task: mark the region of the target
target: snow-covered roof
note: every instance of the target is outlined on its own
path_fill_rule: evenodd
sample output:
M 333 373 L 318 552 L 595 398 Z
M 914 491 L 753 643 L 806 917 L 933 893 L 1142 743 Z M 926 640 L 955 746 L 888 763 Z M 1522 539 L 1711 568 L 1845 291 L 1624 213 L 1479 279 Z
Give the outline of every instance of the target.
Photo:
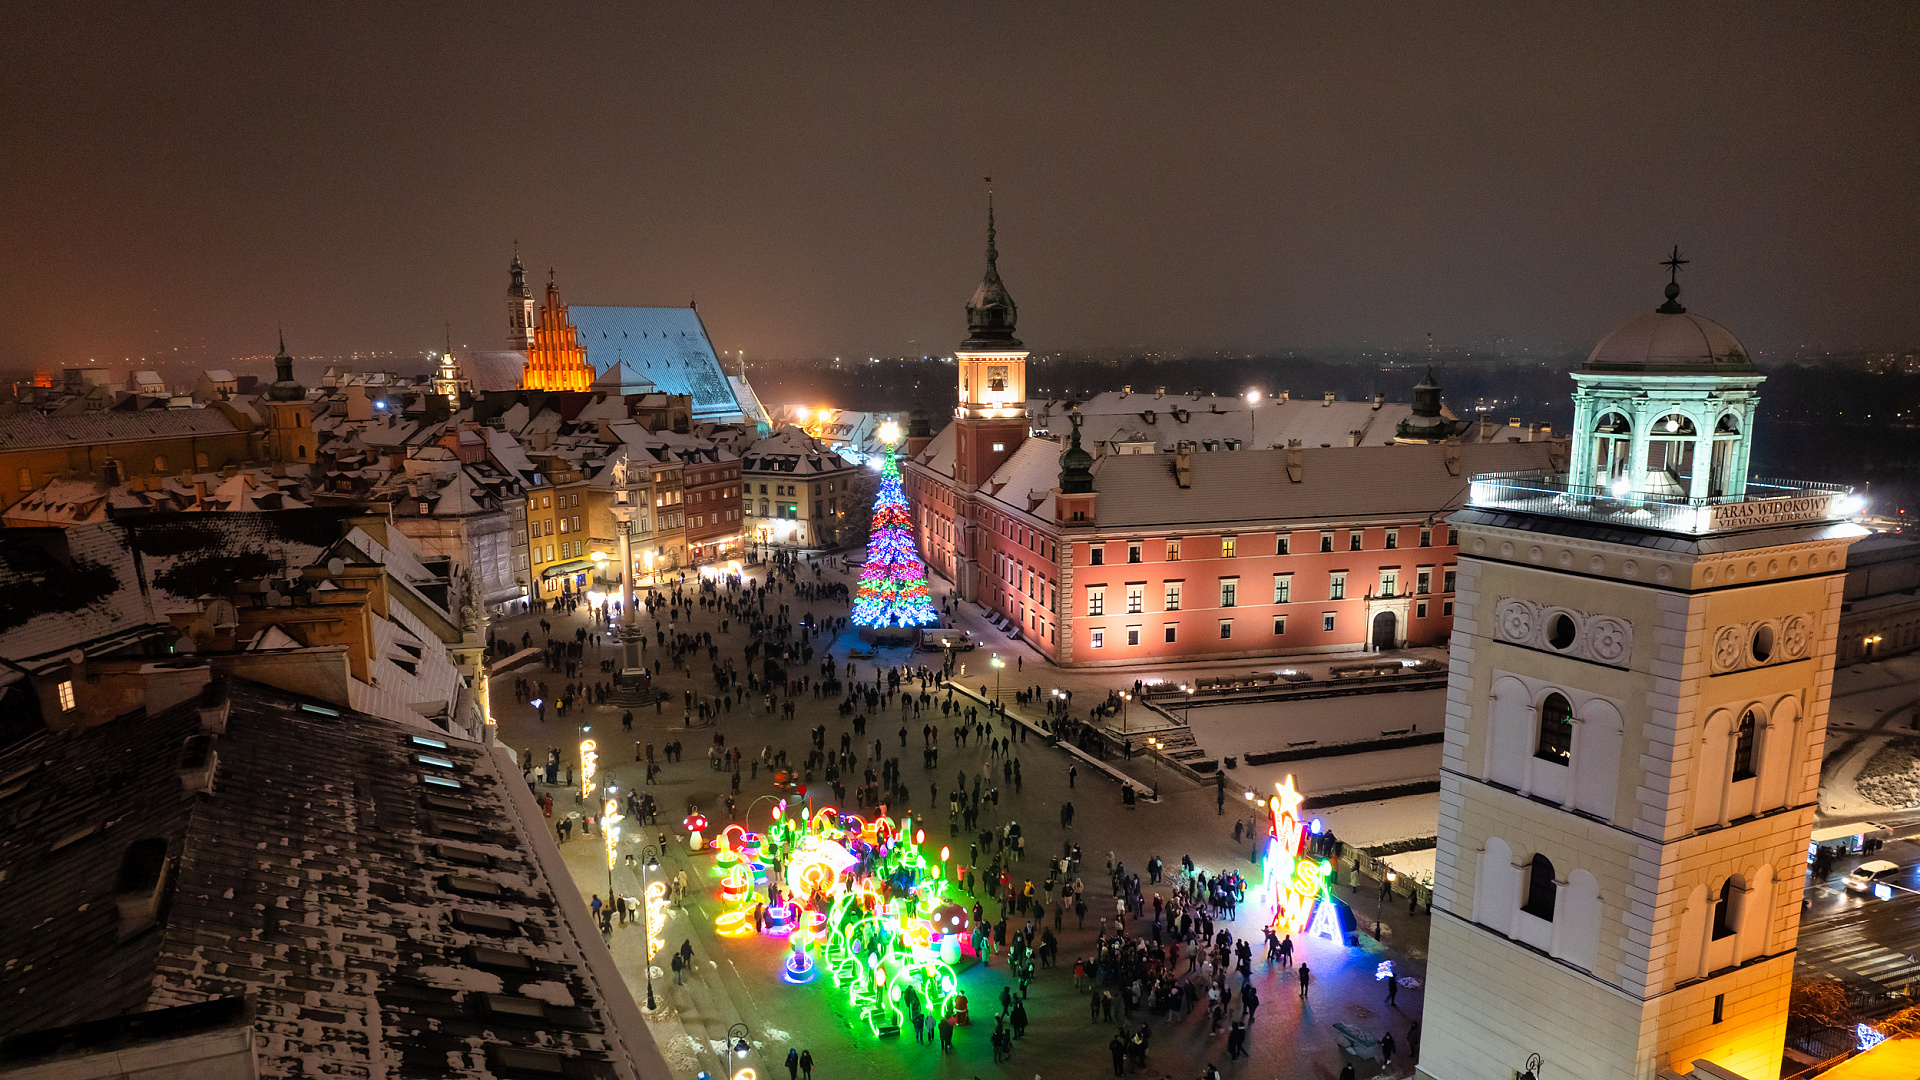
M 1554 444 L 1542 441 L 1461 445 L 1424 444 L 1300 449 L 1300 482 L 1291 480 L 1285 449 L 1190 455 L 1190 487 L 1179 486 L 1170 455 L 1107 455 L 1093 465 L 1099 527 L 1232 527 L 1403 519 L 1411 516 L 1444 515 L 1462 506 L 1472 474 L 1549 468 Z M 1446 456 L 1450 449 L 1460 454 L 1456 470 L 1448 470 Z
M 1411 404 L 1373 401 L 1327 401 L 1323 398 L 1264 399 L 1254 407 L 1243 397 L 1187 394 L 1135 393 L 1121 391 L 1100 393 L 1078 404 L 1084 447 L 1097 456 L 1114 452 L 1116 443 L 1152 443 L 1160 452 L 1170 452 L 1179 441 L 1228 443 L 1260 449 L 1286 445 L 1289 440 L 1299 440 L 1305 447 L 1352 446 L 1353 432 L 1359 432 L 1359 446 L 1379 446 L 1392 442 L 1398 423 L 1412 416 Z M 1032 402 L 1032 429 L 1064 437 L 1070 433 L 1068 415 L 1072 403 L 1063 401 Z
M 617 977 L 570 881 L 550 877 L 559 860 L 517 775 L 505 775 L 494 752 L 451 737 L 423 748 L 410 728 L 237 679 L 228 688 L 231 713 L 213 745 L 217 758 L 211 793 L 181 799 L 180 747 L 202 727 L 196 702 L 28 740 L 0 754 L 0 775 L 20 777 L 25 786 L 0 847 L 0 925 L 34 929 L 9 938 L 0 1037 L 243 995 L 254 1000 L 252 1052 L 261 1077 L 432 1075 L 460 1080 L 539 1074 L 594 1080 L 667 1076 L 667 1066 Z M 123 856 L 139 840 L 158 844 L 161 898 L 156 930 L 117 934 Z M 425 774 L 451 786 L 426 786 Z
M 20 449 L 96 445 L 125 441 L 235 433 L 237 429 L 221 410 L 212 408 L 123 410 L 117 409 L 50 416 L 29 407 L 0 408 L 0 449 Z

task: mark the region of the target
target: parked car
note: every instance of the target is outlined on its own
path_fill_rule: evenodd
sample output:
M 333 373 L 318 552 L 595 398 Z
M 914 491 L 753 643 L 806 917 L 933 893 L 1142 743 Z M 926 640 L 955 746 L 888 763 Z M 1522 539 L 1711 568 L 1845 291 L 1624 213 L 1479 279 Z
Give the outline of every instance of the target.
M 1869 892 L 1875 884 L 1890 882 L 1904 869 L 1900 865 L 1888 860 L 1875 860 L 1860 865 L 1850 872 L 1846 879 L 1846 889 L 1851 892 Z
M 944 650 L 951 651 L 972 651 L 976 646 L 968 631 L 950 628 L 921 630 L 920 635 L 920 648 L 924 651 L 936 652 Z

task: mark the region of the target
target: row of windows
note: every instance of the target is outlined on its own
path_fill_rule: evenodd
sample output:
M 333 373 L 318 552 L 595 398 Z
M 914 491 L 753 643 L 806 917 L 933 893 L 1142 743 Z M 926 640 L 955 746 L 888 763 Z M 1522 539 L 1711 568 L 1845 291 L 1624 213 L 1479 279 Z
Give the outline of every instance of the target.
M 1236 607 L 1241 596 L 1239 577 L 1218 579 L 1219 607 Z M 1164 611 L 1181 611 L 1185 581 L 1171 580 L 1162 583 Z M 1273 604 L 1295 603 L 1292 574 L 1275 574 L 1273 578 Z M 1127 614 L 1136 614 L 1145 612 L 1146 583 L 1127 583 L 1125 589 Z M 1105 596 L 1108 585 L 1086 585 L 1087 615 L 1096 616 L 1106 614 Z M 1380 570 L 1378 596 L 1399 595 L 1399 567 Z M 1330 573 L 1326 600 L 1342 600 L 1347 598 L 1347 571 Z M 1421 567 L 1416 569 L 1414 593 L 1424 595 L 1432 591 L 1433 567 Z M 1455 569 L 1448 568 L 1443 571 L 1443 592 L 1452 593 L 1455 586 Z
M 1141 644 L 1143 628 L 1139 626 L 1129 626 L 1124 628 L 1125 645 L 1136 646 Z M 1090 644 L 1092 648 L 1100 649 L 1105 647 L 1107 627 L 1090 629 Z M 1219 619 L 1217 623 L 1219 639 L 1228 640 L 1233 638 L 1234 619 Z M 1332 632 L 1336 629 L 1337 612 L 1322 612 L 1320 625 L 1322 632 Z M 1177 643 L 1179 623 L 1168 623 L 1163 625 L 1163 639 L 1165 643 Z M 1276 637 L 1287 633 L 1288 616 L 1281 615 L 1273 617 L 1272 632 Z M 1418 614 L 1425 616 L 1424 610 Z
M 1226 535 L 1219 538 L 1220 558 L 1235 558 L 1241 553 L 1242 537 Z M 1126 541 L 1126 562 L 1134 564 L 1145 562 L 1146 542 L 1141 540 Z M 1311 538 L 1316 534 L 1280 534 L 1275 537 L 1275 549 L 1272 554 L 1289 555 L 1296 536 Z M 1164 541 L 1164 561 L 1180 561 L 1182 556 L 1182 539 L 1170 538 Z M 1346 532 L 1345 551 L 1363 551 L 1365 530 L 1355 529 Z M 1323 531 L 1317 534 L 1319 551 L 1329 553 L 1336 551 L 1338 532 Z M 1383 550 L 1399 549 L 1401 528 L 1385 529 Z M 1095 543 L 1090 546 L 1090 565 L 1104 565 L 1107 544 Z M 1432 547 L 1436 530 L 1422 527 L 1418 532 L 1419 547 Z M 1457 547 L 1457 531 L 1449 528 L 1446 532 L 1446 544 Z M 1250 547 L 1255 538 L 1246 538 Z

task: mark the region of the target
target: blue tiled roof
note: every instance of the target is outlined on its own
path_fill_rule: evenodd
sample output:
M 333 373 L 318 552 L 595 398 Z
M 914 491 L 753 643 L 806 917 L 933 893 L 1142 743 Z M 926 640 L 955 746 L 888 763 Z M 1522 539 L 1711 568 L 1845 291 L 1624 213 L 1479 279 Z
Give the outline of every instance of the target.
M 623 360 L 633 373 L 654 383 L 660 392 L 690 395 L 695 419 L 703 420 L 738 414 L 740 410 L 701 320 L 692 308 L 615 307 L 572 305 L 568 312 L 597 375 Z

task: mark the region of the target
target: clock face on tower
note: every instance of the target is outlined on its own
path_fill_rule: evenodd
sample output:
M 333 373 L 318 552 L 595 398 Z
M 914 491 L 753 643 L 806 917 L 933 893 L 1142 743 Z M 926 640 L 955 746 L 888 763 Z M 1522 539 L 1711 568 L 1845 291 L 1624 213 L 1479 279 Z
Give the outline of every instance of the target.
M 1007 388 L 1008 370 L 1007 365 L 989 365 L 986 370 L 986 389 L 990 392 L 1005 392 Z

